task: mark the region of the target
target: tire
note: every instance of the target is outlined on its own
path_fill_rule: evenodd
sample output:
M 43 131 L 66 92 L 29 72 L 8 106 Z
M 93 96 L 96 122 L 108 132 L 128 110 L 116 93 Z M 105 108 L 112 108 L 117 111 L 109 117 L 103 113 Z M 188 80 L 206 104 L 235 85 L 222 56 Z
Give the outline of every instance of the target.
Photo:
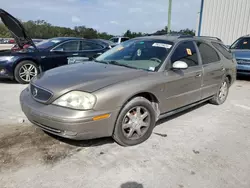
M 14 73 L 14 77 L 16 81 L 22 84 L 28 84 L 32 78 L 38 74 L 39 72 L 38 66 L 32 61 L 27 60 L 19 62 L 15 68 Z M 28 76 L 29 77 L 25 77 L 26 74 L 22 74 L 25 70 L 24 71 L 25 68 L 29 69 L 29 67 L 33 67 L 31 71 L 28 74 L 27 72 Z M 26 78 L 30 78 L 31 79 L 26 79 Z
M 229 79 L 226 77 L 223 81 L 221 85 L 220 86 L 220 87 L 217 92 L 214 96 L 210 101 L 210 103 L 214 104 L 215 105 L 220 105 L 224 103 L 226 101 L 229 91 L 230 84 L 229 83 Z M 223 94 L 224 97 L 222 98 L 220 97 L 221 89 L 224 87 L 226 89 L 226 93 Z M 226 84 L 226 86 L 223 85 Z
M 123 146 L 130 146 L 137 145 L 145 141 L 149 138 L 152 133 L 153 129 L 155 126 L 156 118 L 156 114 L 150 102 L 146 99 L 142 97 L 136 97 L 131 100 L 123 107 L 118 116 L 113 134 L 113 139 L 119 144 Z M 130 131 L 133 132 L 131 137 L 129 138 Z M 132 127 L 125 128 L 129 125 Z M 139 135 L 138 131 L 140 131 L 141 135 Z

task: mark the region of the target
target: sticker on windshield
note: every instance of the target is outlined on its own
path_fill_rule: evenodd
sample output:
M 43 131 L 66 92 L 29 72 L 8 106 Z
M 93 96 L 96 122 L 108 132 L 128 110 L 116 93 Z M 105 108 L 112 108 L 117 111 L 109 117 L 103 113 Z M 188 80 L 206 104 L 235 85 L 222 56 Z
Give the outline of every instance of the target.
M 60 40 L 51 40 L 52 43 L 56 43 L 60 42 Z
M 173 46 L 169 44 L 159 43 L 155 43 L 151 46 L 158 47 L 162 47 L 168 49 L 172 47 Z
M 155 67 L 149 67 L 148 70 L 153 71 L 155 71 Z
M 191 56 L 192 54 L 192 53 L 191 49 L 187 48 L 186 49 L 187 54 Z
M 141 49 L 138 49 L 137 52 L 137 56 L 141 56 Z
M 117 51 L 119 51 L 123 49 L 125 47 L 121 46 L 118 48 L 117 47 Z

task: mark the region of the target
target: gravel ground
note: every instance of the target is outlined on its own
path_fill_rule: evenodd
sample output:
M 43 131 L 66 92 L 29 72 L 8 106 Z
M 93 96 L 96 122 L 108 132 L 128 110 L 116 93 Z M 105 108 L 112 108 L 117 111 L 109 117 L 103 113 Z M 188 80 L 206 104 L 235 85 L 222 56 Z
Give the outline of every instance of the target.
M 60 188 L 68 187 L 73 188 L 158 188 L 236 188 L 250 188 L 250 175 L 250 115 L 250 81 L 239 80 L 232 86 L 227 102 L 220 106 L 215 106 L 208 104 L 204 104 L 186 112 L 160 121 L 154 130 L 154 134 L 147 141 L 140 145 L 126 148 L 120 147 L 109 138 L 80 142 L 53 137 L 30 125 L 24 117 L 20 109 L 18 99 L 20 91 L 27 86 L 5 81 L 0 82 L 0 186 L 4 188 L 32 188 L 36 187 L 47 188 L 55 187 Z

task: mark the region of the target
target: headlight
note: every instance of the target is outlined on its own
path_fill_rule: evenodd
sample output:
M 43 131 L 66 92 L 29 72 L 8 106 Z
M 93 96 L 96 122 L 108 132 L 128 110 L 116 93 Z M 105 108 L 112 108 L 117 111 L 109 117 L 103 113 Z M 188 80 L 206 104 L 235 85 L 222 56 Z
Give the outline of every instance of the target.
M 15 56 L 0 56 L 0 61 L 9 61 Z
M 96 101 L 96 97 L 93 95 L 89 93 L 78 91 L 73 91 L 68 93 L 67 93 L 62 96 L 53 102 L 53 104 L 64 107 L 66 107 L 81 110 L 87 110 L 92 109 Z

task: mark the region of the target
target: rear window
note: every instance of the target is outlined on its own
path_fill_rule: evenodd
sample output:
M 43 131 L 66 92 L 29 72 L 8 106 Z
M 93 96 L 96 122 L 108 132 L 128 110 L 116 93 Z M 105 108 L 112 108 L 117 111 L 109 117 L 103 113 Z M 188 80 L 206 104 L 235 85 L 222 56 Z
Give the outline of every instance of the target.
M 217 50 L 221 52 L 224 57 L 231 60 L 232 58 L 233 60 L 233 56 L 232 53 L 228 50 L 230 49 L 226 49 L 228 48 L 222 44 L 214 42 L 212 42 L 212 44 Z
M 121 42 L 123 42 L 129 40 L 129 38 L 121 38 Z
M 109 40 L 115 43 L 117 43 L 119 40 L 119 38 L 112 38 Z

